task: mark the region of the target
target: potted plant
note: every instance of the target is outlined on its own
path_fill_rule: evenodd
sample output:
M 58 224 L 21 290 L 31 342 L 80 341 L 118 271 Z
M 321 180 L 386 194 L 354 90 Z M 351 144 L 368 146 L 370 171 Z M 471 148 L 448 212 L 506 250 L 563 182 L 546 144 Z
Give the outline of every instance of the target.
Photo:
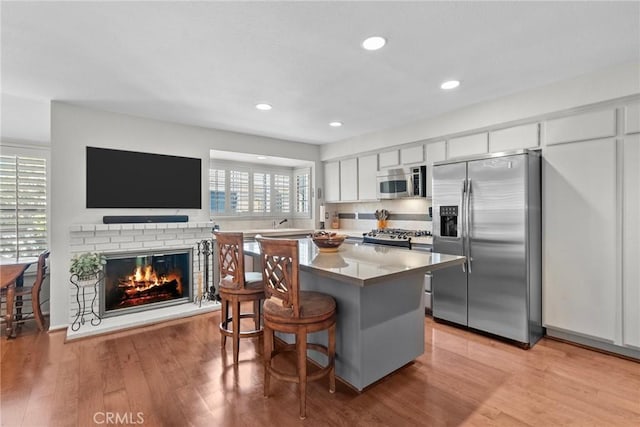
M 86 252 L 87 253 L 78 254 L 74 255 L 71 261 L 69 272 L 73 275 L 76 275 L 79 282 L 90 282 L 97 278 L 98 273 L 101 271 L 106 263 L 106 259 L 102 254 Z

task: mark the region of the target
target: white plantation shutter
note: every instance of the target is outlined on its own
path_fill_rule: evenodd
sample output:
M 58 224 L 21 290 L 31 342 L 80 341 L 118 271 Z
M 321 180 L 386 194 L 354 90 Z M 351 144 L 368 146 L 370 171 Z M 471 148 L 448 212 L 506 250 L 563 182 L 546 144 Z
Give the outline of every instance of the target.
M 229 195 L 230 213 L 249 213 L 249 172 L 230 170 L 229 173 Z
M 253 213 L 267 213 L 271 212 L 271 175 L 267 173 L 253 173 Z
M 0 160 L 0 225 L 1 237 L 0 256 L 4 258 L 20 258 L 36 256 L 47 247 L 47 225 L 46 210 L 47 206 L 46 193 L 46 162 L 44 158 L 21 156 L 9 156 L 1 155 Z
M 274 174 L 273 192 L 274 206 L 274 212 L 285 213 L 290 213 L 291 211 L 290 203 L 291 185 L 291 177 L 288 175 L 278 174 Z
M 295 193 L 296 197 L 295 214 L 310 215 L 310 172 L 307 168 L 306 170 L 296 171 L 295 176 Z
M 211 213 L 222 214 L 225 212 L 226 200 L 226 193 L 225 189 L 226 185 L 225 178 L 225 169 L 210 169 L 209 177 L 210 205 Z

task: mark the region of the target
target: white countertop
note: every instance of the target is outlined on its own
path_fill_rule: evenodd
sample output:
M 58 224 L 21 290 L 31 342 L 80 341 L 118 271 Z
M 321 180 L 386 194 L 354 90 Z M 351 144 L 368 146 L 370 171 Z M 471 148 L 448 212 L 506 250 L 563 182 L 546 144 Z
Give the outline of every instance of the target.
M 399 275 L 420 272 L 425 272 L 456 265 L 462 264 L 465 257 L 436 253 L 430 253 L 380 245 L 370 245 L 343 243 L 336 253 L 321 253 L 310 239 L 299 239 L 300 266 L 301 270 L 309 271 L 361 286 L 377 283 Z M 258 242 L 245 242 L 244 247 L 245 253 L 255 255 L 260 254 Z

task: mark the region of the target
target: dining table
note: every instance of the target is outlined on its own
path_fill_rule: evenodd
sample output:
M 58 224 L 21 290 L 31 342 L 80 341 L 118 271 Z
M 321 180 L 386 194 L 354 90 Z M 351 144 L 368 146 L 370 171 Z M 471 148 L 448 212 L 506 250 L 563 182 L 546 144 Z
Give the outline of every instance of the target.
M 30 266 L 38 261 L 38 257 L 27 257 L 23 258 L 0 258 L 0 291 L 6 294 L 7 303 L 6 310 L 7 338 L 11 338 L 13 334 L 13 310 L 15 303 L 15 297 L 16 287 L 22 287 L 23 283 L 24 273 Z

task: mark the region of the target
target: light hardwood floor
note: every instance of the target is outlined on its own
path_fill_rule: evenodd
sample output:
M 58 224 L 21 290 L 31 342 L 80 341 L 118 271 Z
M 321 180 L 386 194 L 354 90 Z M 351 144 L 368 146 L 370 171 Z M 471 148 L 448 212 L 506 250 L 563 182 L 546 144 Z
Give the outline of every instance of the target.
M 640 364 L 545 338 L 529 351 L 498 341 L 426 319 L 425 353 L 418 359 L 359 394 L 338 382 L 336 394 L 329 394 L 327 378 L 308 384 L 307 420 L 299 421 L 296 385 L 272 379 L 270 399 L 263 398 L 263 370 L 260 353 L 262 339 L 250 339 L 241 341 L 239 368 L 232 368 L 231 343 L 221 352 L 217 313 L 64 344 L 64 332 L 42 333 L 25 328 L 16 340 L 1 340 L 1 387 L 0 418 L 2 426 L 78 426 L 107 425 L 104 413 L 111 412 L 134 422 L 144 421 L 145 426 L 353 426 L 402 426 L 515 425 L 640 426 Z

